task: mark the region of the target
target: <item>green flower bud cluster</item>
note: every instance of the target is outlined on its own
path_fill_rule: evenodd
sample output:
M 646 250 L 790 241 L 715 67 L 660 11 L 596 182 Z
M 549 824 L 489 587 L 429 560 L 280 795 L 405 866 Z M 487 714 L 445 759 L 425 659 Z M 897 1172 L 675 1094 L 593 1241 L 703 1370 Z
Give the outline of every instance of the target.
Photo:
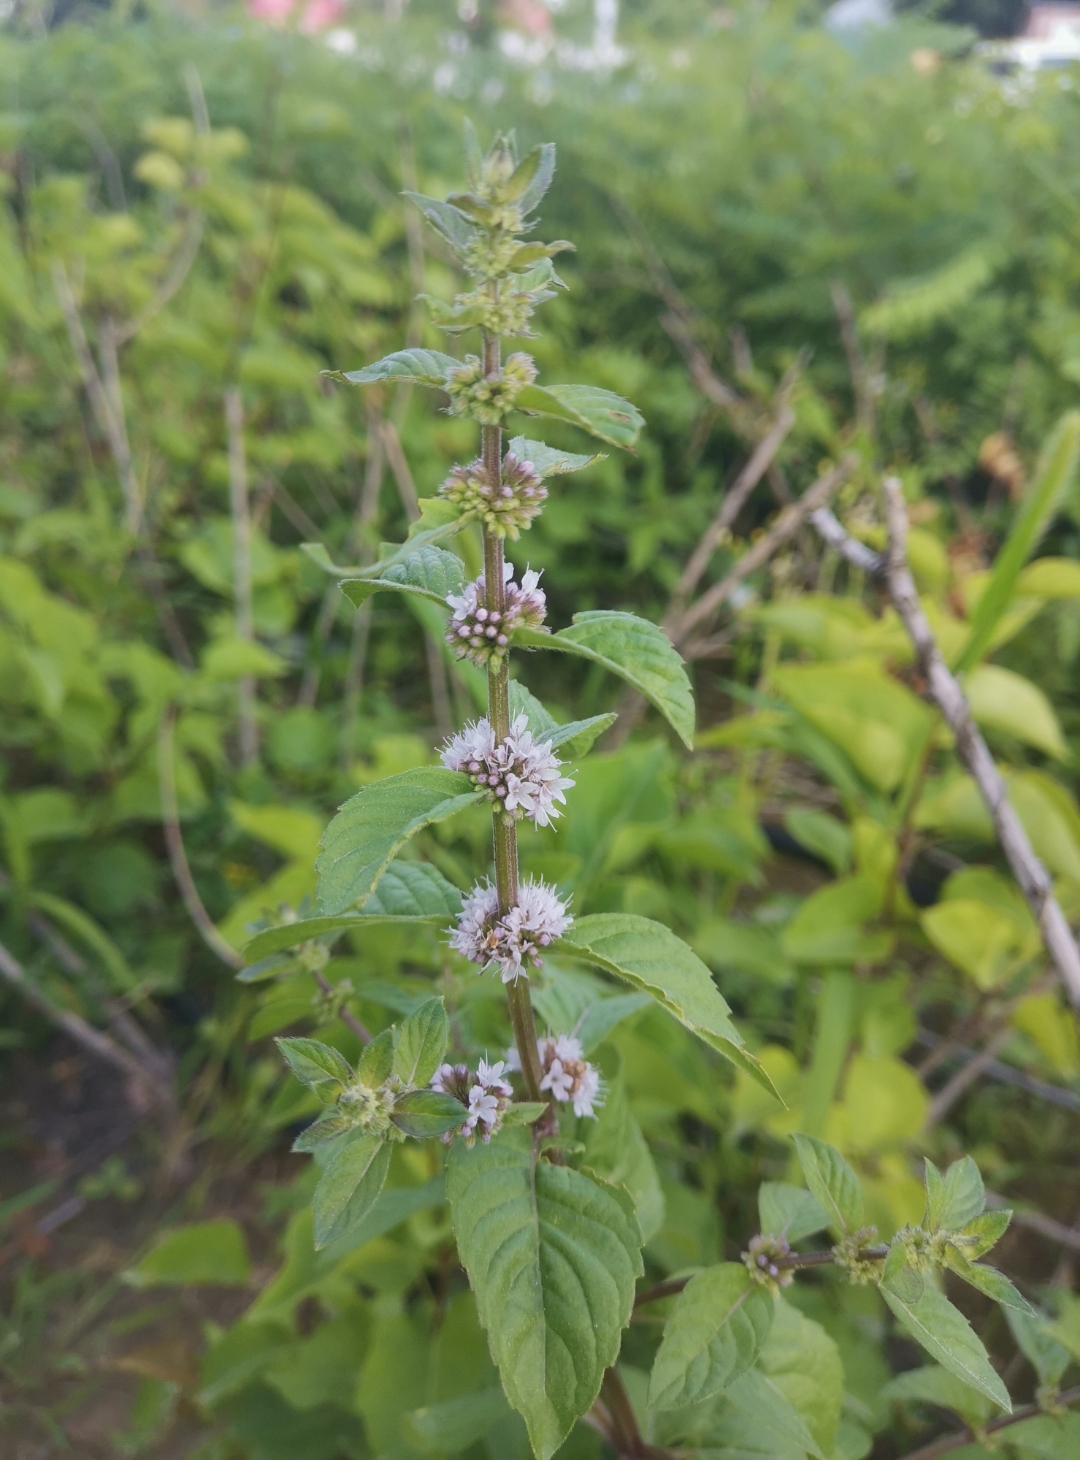
M 916 1272 L 935 1273 L 946 1265 L 949 1247 L 959 1247 L 967 1245 L 961 1234 L 945 1232 L 929 1232 L 921 1226 L 903 1227 L 894 1240 L 904 1248 L 906 1264 Z
M 747 1251 L 742 1254 L 742 1259 L 754 1281 L 774 1293 L 794 1282 L 794 1270 L 789 1264 L 791 1252 L 789 1244 L 783 1237 L 767 1234 L 761 1234 L 752 1238 Z
M 337 1110 L 352 1127 L 393 1140 L 404 1141 L 404 1135 L 391 1125 L 390 1116 L 394 1108 L 397 1090 L 391 1088 L 392 1080 L 388 1080 L 378 1087 L 373 1089 L 359 1081 L 342 1089 L 337 1101 Z
M 475 355 L 467 356 L 464 363 L 449 373 L 445 387 L 450 399 L 449 414 L 467 416 L 482 425 L 501 425 L 521 391 L 534 382 L 537 372 L 532 356 L 518 352 L 511 355 L 499 371 L 485 374 L 482 361 Z
M 832 1248 L 833 1260 L 845 1273 L 849 1281 L 856 1285 L 876 1284 L 881 1278 L 882 1265 L 879 1259 L 864 1256 L 862 1250 L 873 1244 L 877 1234 L 877 1227 L 869 1226 L 860 1229 L 846 1237 Z
M 459 508 L 463 515 L 472 514 L 478 516 L 487 532 L 516 540 L 522 530 L 527 530 L 541 510 L 548 492 L 534 466 L 508 452 L 503 461 L 500 484 L 493 485 L 481 458 L 467 465 L 454 467 L 439 488 L 439 495 Z

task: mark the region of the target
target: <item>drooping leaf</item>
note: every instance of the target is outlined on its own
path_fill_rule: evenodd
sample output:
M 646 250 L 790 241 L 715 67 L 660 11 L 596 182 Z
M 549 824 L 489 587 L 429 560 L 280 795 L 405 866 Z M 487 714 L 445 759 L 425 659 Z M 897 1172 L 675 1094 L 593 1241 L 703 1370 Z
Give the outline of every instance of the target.
M 328 917 L 316 917 L 282 925 L 260 933 L 247 945 L 245 956 L 265 961 L 270 954 L 326 935 L 362 929 L 375 923 L 386 921 L 428 922 L 436 924 L 449 924 L 460 912 L 462 897 L 460 891 L 431 864 L 416 862 L 396 862 L 389 866 L 359 911 Z
M 470 219 L 447 201 L 432 198 L 405 190 L 402 195 L 414 203 L 431 225 L 456 252 L 461 253 L 476 236 L 476 230 Z
M 662 631 L 655 625 L 634 615 L 615 611 L 599 610 L 576 614 L 571 626 L 551 635 L 540 630 L 520 629 L 514 635 L 515 644 L 576 654 L 599 664 L 618 675 L 652 702 L 688 747 L 692 746 L 695 720 L 693 694 L 683 661 Z
M 337 914 L 362 901 L 375 885 L 400 847 L 422 827 L 440 822 L 482 799 L 466 775 L 434 767 L 419 767 L 365 787 L 343 805 L 326 830 L 321 843 L 323 850 L 316 863 L 319 902 L 325 914 Z
M 591 961 L 639 989 L 646 991 L 688 1028 L 774 1094 L 773 1085 L 755 1058 L 744 1047 L 742 1038 L 731 1021 L 729 1009 L 706 966 L 686 944 L 662 924 L 635 914 L 594 914 L 576 920 L 560 942 L 563 949 Z
M 352 1067 L 337 1050 L 311 1038 L 291 1037 L 276 1040 L 279 1049 L 297 1078 L 306 1085 L 314 1089 L 328 1082 L 335 1082 L 343 1085 L 351 1082 L 353 1078 Z
M 530 462 L 542 478 L 581 470 L 599 461 L 607 459 L 605 454 L 583 455 L 560 451 L 545 444 L 519 436 L 512 439 L 509 444 L 509 449 L 518 459 Z
M 829 1216 L 825 1209 L 811 1192 L 787 1183 L 764 1182 L 760 1185 L 758 1198 L 759 1216 L 762 1233 L 784 1236 L 790 1242 L 796 1242 L 829 1226 Z
M 926 1283 L 916 1301 L 909 1301 L 884 1281 L 880 1289 L 888 1305 L 907 1332 L 944 1368 L 988 1397 L 1003 1410 L 1011 1413 L 1011 1403 L 1008 1392 L 993 1367 L 984 1347 L 962 1314 L 932 1284 Z
M 398 1097 L 390 1118 L 395 1127 L 406 1135 L 421 1139 L 437 1136 L 461 1126 L 467 1114 L 467 1108 L 452 1096 L 431 1090 L 415 1090 Z
M 969 1155 L 951 1164 L 943 1176 L 931 1162 L 926 1160 L 927 1222 L 930 1230 L 956 1231 L 981 1214 L 985 1205 L 985 1188 L 977 1165 Z
M 365 1218 L 379 1197 L 389 1169 L 390 1147 L 380 1136 L 368 1134 L 344 1138 L 329 1160 L 314 1193 L 313 1206 L 315 1248 L 320 1249 L 330 1242 L 345 1236 Z
M 382 544 L 383 557 L 368 567 L 334 565 L 323 543 L 301 543 L 299 549 L 328 576 L 357 583 L 378 580 L 386 573 L 396 569 L 427 547 L 456 535 L 466 527 L 471 519 L 452 504 L 436 497 L 420 503 L 424 514 L 411 527 L 404 544 Z
M 515 399 L 515 408 L 528 414 L 546 416 L 570 422 L 610 445 L 632 449 L 644 422 L 643 417 L 632 404 L 610 391 L 583 385 L 542 386 L 530 385 L 521 390 Z
M 461 593 L 465 580 L 464 566 L 457 556 L 429 544 L 414 551 L 400 561 L 390 565 L 378 576 L 342 579 L 341 586 L 343 593 L 358 607 L 376 592 L 386 588 L 418 596 L 446 608 L 448 595 Z
M 442 998 L 431 998 L 408 1016 L 402 1024 L 393 1061 L 392 1072 L 405 1086 L 427 1086 L 442 1061 L 448 1038 L 449 1024 Z
M 511 1130 L 470 1150 L 457 1142 L 450 1150 L 447 1187 L 460 1257 L 466 1267 L 506 1396 L 525 1419 L 536 1456 L 548 1460 L 597 1395 L 605 1368 L 614 1362 L 633 1303 L 635 1278 L 641 1274 L 640 1237 L 629 1197 L 618 1188 L 601 1185 L 580 1172 L 536 1159 L 530 1131 Z
M 667 1321 L 651 1374 L 648 1401 L 650 1408 L 665 1409 L 695 1403 L 717 1394 L 753 1365 L 772 1325 L 773 1299 L 751 1277 L 743 1263 L 725 1263 L 696 1274 L 680 1294 Z
M 1075 476 L 1080 447 L 1080 412 L 1070 411 L 1062 417 L 1043 452 L 1034 481 L 1025 496 L 1006 542 L 996 557 L 991 577 L 972 615 L 971 636 L 955 666 L 956 672 L 962 674 L 977 665 L 991 643 L 994 633 L 1013 596 L 1019 576 Z
M 351 384 L 361 385 L 388 380 L 412 380 L 431 387 L 443 387 L 449 371 L 458 367 L 460 362 L 447 354 L 426 349 L 414 348 L 395 352 L 358 371 L 344 372 L 325 372 Z
M 1007 1277 L 997 1269 L 987 1265 L 969 1262 L 964 1255 L 953 1248 L 949 1248 L 946 1259 L 948 1267 L 966 1282 L 988 1296 L 1003 1308 L 1030 1315 L 1036 1312 Z
M 864 1225 L 864 1199 L 859 1179 L 843 1157 L 835 1148 L 812 1136 L 796 1134 L 794 1139 L 801 1167 L 809 1189 L 828 1215 L 830 1228 L 840 1236 L 848 1235 Z

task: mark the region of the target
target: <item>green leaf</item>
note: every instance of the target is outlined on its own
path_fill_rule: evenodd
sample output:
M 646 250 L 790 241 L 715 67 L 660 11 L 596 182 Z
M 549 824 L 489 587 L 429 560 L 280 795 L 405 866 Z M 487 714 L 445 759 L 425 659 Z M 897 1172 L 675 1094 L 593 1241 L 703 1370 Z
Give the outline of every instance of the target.
M 646 992 L 698 1036 L 775 1095 L 772 1083 L 757 1061 L 744 1047 L 742 1038 L 730 1019 L 730 1012 L 707 967 L 686 944 L 662 924 L 635 914 L 594 914 L 576 920 L 561 940 L 560 947 L 598 965 L 631 985 Z
M 357 608 L 376 592 L 385 589 L 392 589 L 423 598 L 447 608 L 447 595 L 461 593 L 465 580 L 464 568 L 460 557 L 428 544 L 403 559 L 390 565 L 378 576 L 342 580 L 341 589 Z
M 600 999 L 589 1007 L 577 1027 L 577 1036 L 587 1057 L 622 1022 L 652 1003 L 651 995 L 644 993 L 631 993 Z
M 931 1231 L 956 1231 L 982 1213 L 985 1206 L 985 1188 L 977 1165 L 970 1156 L 965 1156 L 951 1165 L 943 1177 L 931 1161 L 926 1160 L 927 1225 Z
M 692 748 L 695 718 L 693 694 L 683 661 L 668 639 L 657 626 L 632 614 L 605 610 L 576 613 L 572 625 L 554 634 L 532 629 L 519 629 L 513 636 L 514 643 L 521 646 L 572 653 L 600 664 L 625 680 L 652 702 L 688 747 Z
M 962 1230 L 962 1235 L 978 1237 L 978 1243 L 965 1247 L 965 1252 L 973 1259 L 981 1256 L 993 1248 L 1004 1234 L 1010 1224 L 1013 1214 L 1011 1209 L 998 1209 L 982 1213 L 967 1223 Z
M 402 1025 L 393 1060 L 392 1073 L 407 1086 L 427 1086 L 442 1061 L 448 1039 L 449 1025 L 442 998 L 431 998 L 407 1017 Z
M 362 1222 L 378 1199 L 388 1172 L 390 1160 L 390 1145 L 377 1135 L 368 1134 L 351 1138 L 345 1137 L 328 1161 L 315 1191 L 313 1201 L 314 1241 L 317 1250 L 345 1236 Z
M 402 195 L 413 202 L 432 226 L 456 252 L 461 253 L 476 236 L 476 229 L 470 220 L 459 210 L 446 201 L 429 197 L 405 190 Z
M 542 704 L 524 685 L 515 680 L 509 686 L 511 719 L 525 713 L 530 730 L 537 739 L 555 748 L 568 744 L 573 753 L 584 755 L 599 735 L 616 721 L 618 715 L 609 713 L 560 725 L 553 719 Z
M 1063 416 L 1045 447 L 1034 480 L 1024 498 L 1006 542 L 996 557 L 991 577 L 971 617 L 971 636 L 955 666 L 955 672 L 962 674 L 977 665 L 991 643 L 995 630 L 1012 600 L 1020 573 L 1068 491 L 1075 474 L 1080 448 L 1080 412 L 1070 411 Z
M 354 1122 L 347 1116 L 340 1114 L 336 1106 L 327 1111 L 298 1135 L 290 1148 L 293 1153 L 310 1153 L 335 1138 L 355 1128 Z
M 447 1187 L 459 1253 L 476 1297 L 478 1311 L 509 1402 L 524 1416 L 536 1456 L 548 1460 L 596 1397 L 605 1369 L 616 1360 L 622 1331 L 632 1310 L 636 1277 L 641 1274 L 640 1239 L 630 1198 L 620 1189 L 601 1185 L 580 1172 L 537 1159 L 529 1131 L 507 1131 L 487 1145 L 477 1144 L 471 1151 L 458 1142 L 450 1150 Z
M 515 398 L 514 408 L 529 414 L 546 416 L 570 422 L 610 445 L 632 449 L 645 420 L 634 406 L 614 393 L 594 387 L 578 385 L 547 386 L 530 385 L 521 390 Z
M 343 805 L 324 833 L 321 844 L 323 850 L 316 863 L 319 901 L 325 914 L 337 914 L 362 901 L 372 890 L 399 848 L 421 828 L 444 820 L 483 798 L 464 774 L 433 767 L 419 767 L 364 788 Z
M 542 1117 L 549 1108 L 547 1102 L 538 1102 L 518 1101 L 510 1104 L 503 1113 L 503 1125 L 508 1127 L 530 1125 Z
M 1044 1313 L 1005 1308 L 1005 1316 L 1018 1345 L 1035 1370 L 1041 1384 L 1046 1387 L 1058 1384 L 1072 1360 L 1072 1354 L 1049 1332 L 1049 1321 Z
M 430 1447 L 442 1454 L 456 1454 L 471 1447 L 485 1438 L 497 1423 L 511 1412 L 501 1388 L 497 1386 L 420 1408 L 409 1413 L 406 1425 L 416 1431 L 426 1448 Z
M 889 1307 L 908 1333 L 945 1369 L 989 1398 L 1003 1410 L 1011 1412 L 1011 1403 L 1007 1390 L 991 1364 L 985 1349 L 962 1314 L 932 1285 L 926 1284 L 917 1300 L 909 1303 L 891 1287 L 882 1283 L 881 1291 Z
M 882 1285 L 897 1293 L 902 1300 L 908 1303 L 915 1303 L 921 1296 L 925 1287 L 925 1279 L 921 1273 L 908 1266 L 906 1250 L 902 1242 L 894 1239 L 889 1248 L 883 1267 L 881 1277 Z
M 345 1085 L 353 1080 L 353 1072 L 351 1066 L 337 1050 L 310 1038 L 293 1037 L 276 1039 L 277 1045 L 296 1077 L 309 1087 L 316 1088 L 327 1081 Z
M 449 371 L 460 366 L 460 361 L 446 354 L 437 351 L 415 348 L 395 352 L 360 370 L 350 372 L 330 371 L 325 373 L 351 384 L 361 385 L 388 380 L 412 380 L 428 386 L 443 388 Z
M 512 176 L 505 192 L 507 201 L 517 201 L 523 218 L 536 208 L 549 188 L 554 175 L 556 154 L 555 144 L 544 143 L 533 149 L 519 165 Z
M 782 1235 L 790 1242 L 796 1242 L 825 1228 L 829 1223 L 829 1215 L 817 1199 L 807 1190 L 786 1183 L 763 1182 L 759 1188 L 758 1203 L 761 1232 L 772 1235 Z
M 606 454 L 583 455 L 560 451 L 545 444 L 519 436 L 512 439 L 509 444 L 509 449 L 518 459 L 530 462 L 542 478 L 553 475 L 568 473 L 584 469 L 599 461 L 607 459 Z
M 624 1187 L 632 1198 L 643 1241 L 648 1243 L 663 1226 L 665 1203 L 660 1181 L 653 1158 L 640 1128 L 630 1109 L 618 1053 L 613 1051 L 602 1067 L 607 1089 L 596 1119 L 586 1122 L 584 1164 L 609 1183 Z
M 452 1096 L 431 1090 L 415 1090 L 397 1098 L 391 1117 L 392 1124 L 406 1135 L 419 1139 L 437 1136 L 462 1126 L 468 1112 L 466 1107 Z
M 810 1432 L 819 1454 L 833 1457 L 844 1395 L 844 1366 L 837 1345 L 821 1325 L 782 1298 L 776 1302 L 772 1326 L 755 1366 L 787 1400 Z M 805 1446 L 813 1454 L 813 1446 Z
M 905 1371 L 888 1382 L 882 1391 L 883 1397 L 891 1400 L 915 1402 L 953 1410 L 969 1425 L 981 1425 L 994 1415 L 994 1407 L 987 1397 L 938 1365 L 927 1366 Z
M 127 1278 L 133 1285 L 141 1287 L 160 1285 L 184 1286 L 200 1284 L 215 1285 L 245 1285 L 250 1279 L 250 1263 L 244 1232 L 234 1220 L 226 1219 L 195 1224 L 164 1232 Z
M 1030 1315 L 1036 1312 L 1006 1276 L 991 1266 L 969 1262 L 964 1255 L 953 1248 L 949 1248 L 945 1259 L 948 1267 L 970 1285 L 988 1296 L 1003 1308 Z
M 650 1378 L 648 1404 L 651 1409 L 668 1409 L 704 1400 L 718 1394 L 753 1365 L 772 1325 L 774 1299 L 759 1285 L 754 1283 L 743 1263 L 723 1263 L 695 1275 L 677 1299 L 666 1325 Z
M 793 1137 L 803 1173 L 810 1191 L 827 1213 L 830 1228 L 840 1236 L 848 1235 L 864 1225 L 864 1199 L 859 1179 L 842 1155 L 832 1146 L 812 1136 L 797 1134 Z
M 384 557 L 368 567 L 338 566 L 332 562 L 324 544 L 301 543 L 300 550 L 323 571 L 332 577 L 356 583 L 379 579 L 386 573 L 395 569 L 426 547 L 459 533 L 469 524 L 470 517 L 464 515 L 452 504 L 436 498 L 423 500 L 420 504 L 423 510 L 421 518 L 411 526 L 406 542 L 398 545 L 382 544 Z
M 725 1394 L 731 1409 L 721 1422 L 719 1438 L 725 1443 L 723 1455 L 737 1458 L 765 1457 L 789 1460 L 809 1454 L 823 1460 L 823 1453 L 799 1412 L 779 1387 L 758 1369 L 751 1369 L 734 1381 Z
M 1059 760 L 1069 760 L 1069 751 L 1057 715 L 1047 695 L 1029 679 L 999 665 L 983 663 L 976 666 L 965 678 L 964 689 L 973 718 L 979 726 L 1003 731 Z
M 394 1026 L 384 1030 L 366 1045 L 360 1056 L 357 1073 L 361 1082 L 372 1089 L 379 1088 L 389 1077 L 393 1066 L 398 1037 L 398 1031 Z

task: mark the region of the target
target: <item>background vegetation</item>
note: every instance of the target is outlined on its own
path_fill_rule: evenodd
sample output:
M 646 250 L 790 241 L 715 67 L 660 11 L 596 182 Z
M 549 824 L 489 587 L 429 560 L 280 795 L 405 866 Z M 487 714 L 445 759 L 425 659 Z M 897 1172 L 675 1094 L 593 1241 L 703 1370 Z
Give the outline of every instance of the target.
M 784 381 L 796 418 L 778 462 L 708 566 L 718 581 L 789 490 L 797 493 L 847 447 L 861 456 L 840 508 L 850 528 L 873 540 L 876 478 L 897 471 L 912 507 L 912 558 L 949 654 L 961 655 L 987 568 L 1029 493 L 1039 450 L 1080 384 L 1080 103 L 1069 71 L 1022 84 L 962 55 L 970 34 L 916 18 L 845 48 L 792 5 L 727 10 L 689 0 L 624 7 L 625 62 L 610 74 L 505 55 L 494 14 L 427 0 L 398 21 L 360 9 L 352 52 L 230 12 L 102 11 L 44 30 L 20 10 L 1 36 L 0 633 L 4 1134 L 2 1424 L 12 1453 L 240 1457 L 524 1453 L 517 1423 L 499 1409 L 463 1440 L 424 1415 L 493 1381 L 470 1297 L 459 1282 L 436 1171 L 422 1158 L 396 1163 L 378 1224 L 345 1251 L 310 1251 L 310 1163 L 283 1153 L 314 1107 L 272 1051 L 271 1034 L 317 1030 L 347 1048 L 339 1003 L 314 1003 L 306 971 L 263 985 L 233 978 L 250 923 L 312 894 L 314 846 L 334 807 L 366 780 L 431 760 L 439 737 L 475 710 L 476 685 L 388 594 L 357 616 L 299 544 L 321 541 L 336 562 L 371 559 L 470 447 L 469 427 L 401 389 L 370 401 L 321 379 L 411 342 L 446 347 L 411 298 L 455 293 L 452 267 L 398 198 L 403 186 L 440 196 L 458 184 L 462 119 L 559 144 L 559 174 L 544 206 L 544 236 L 577 240 L 534 353 L 548 380 L 586 380 L 632 398 L 648 421 L 640 449 L 561 482 L 527 545 L 558 622 L 583 608 L 620 606 L 657 620 Z M 1067 1361 L 1080 1359 L 1077 1031 L 955 756 L 919 697 L 902 634 L 869 587 L 807 534 L 751 584 L 694 663 L 700 734 L 689 756 L 653 720 L 581 762 L 560 839 L 536 832 L 528 865 L 572 891 L 576 911 L 633 910 L 670 921 L 706 960 L 790 1108 L 719 1067 L 658 1011 L 630 1012 L 602 1048 L 611 1096 L 594 1140 L 597 1169 L 621 1172 L 649 1213 L 648 1281 L 738 1253 L 755 1230 L 757 1183 L 791 1176 L 790 1132 L 826 1135 L 860 1168 L 882 1234 L 920 1216 L 919 1158 L 974 1154 L 991 1190 L 1027 1215 L 1003 1243 L 1002 1265 L 1044 1309 Z M 1080 496 L 1061 490 L 1037 551 L 1053 564 L 1020 580 L 972 700 L 1068 913 L 1079 915 Z M 789 1294 L 823 1337 L 836 1402 L 811 1423 L 829 1460 L 887 1459 L 984 1412 L 897 1336 L 875 1292 L 819 1282 Z M 371 1029 L 401 1016 L 437 978 L 465 1001 L 471 1038 L 501 1050 L 508 1032 L 497 988 L 462 972 L 429 935 L 380 932 L 341 950 L 326 973 Z M 422 853 L 462 888 L 487 867 L 487 827 L 481 815 L 424 834 Z M 996 1311 L 959 1297 L 1021 1402 L 1042 1382 Z M 76 1013 L 135 1061 L 124 1075 L 56 1034 L 57 1011 Z M 556 970 L 538 1001 L 553 1022 L 602 993 Z M 172 780 L 196 897 L 182 898 L 163 814 Z M 729 410 L 703 395 L 685 362 L 689 335 L 733 392 Z M 658 1334 L 646 1321 L 630 1329 L 625 1378 L 637 1400 Z M 571 693 L 538 657 L 528 687 L 565 718 Z M 572 670 L 577 714 L 605 709 L 599 672 Z M 1076 1432 L 1025 1441 L 1024 1456 L 1076 1454 Z M 584 47 L 591 16 L 568 5 L 559 31 Z M 579 1425 L 564 1453 L 599 1454 L 599 1438 Z M 240 446 L 246 463 L 250 551 L 236 489 Z

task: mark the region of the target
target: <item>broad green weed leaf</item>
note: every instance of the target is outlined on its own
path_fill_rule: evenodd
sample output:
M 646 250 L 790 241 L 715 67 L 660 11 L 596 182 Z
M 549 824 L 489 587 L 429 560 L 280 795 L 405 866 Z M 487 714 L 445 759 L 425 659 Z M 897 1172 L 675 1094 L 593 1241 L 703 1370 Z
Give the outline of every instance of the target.
M 1072 1360 L 1073 1356 L 1050 1332 L 1050 1321 L 1044 1313 L 1005 1308 L 1005 1316 L 1018 1345 L 1037 1373 L 1040 1383 L 1046 1386 L 1058 1384 Z
M 585 385 L 557 385 L 545 387 L 530 384 L 521 390 L 515 398 L 515 409 L 528 414 L 546 416 L 573 423 L 598 439 L 615 446 L 632 450 L 645 420 L 634 406 L 613 392 Z
M 647 1243 L 663 1225 L 665 1202 L 655 1163 L 638 1123 L 631 1112 L 618 1055 L 601 1065 L 607 1089 L 596 1120 L 586 1122 L 584 1164 L 606 1181 L 625 1188 L 633 1200 L 643 1241 Z
M 341 579 L 341 590 L 357 608 L 374 593 L 384 589 L 391 589 L 420 597 L 446 608 L 448 595 L 461 593 L 465 580 L 464 567 L 460 558 L 429 543 L 411 552 L 401 560 L 386 567 L 379 575 Z
M 395 1127 L 406 1135 L 421 1139 L 437 1136 L 461 1126 L 467 1113 L 466 1107 L 451 1096 L 430 1090 L 416 1090 L 398 1097 L 390 1118 Z
M 817 1454 L 833 1457 L 844 1392 L 844 1368 L 837 1345 L 821 1325 L 781 1298 L 776 1302 L 772 1326 L 755 1366 L 785 1398 L 811 1433 Z M 815 1448 L 806 1446 L 813 1455 Z
M 683 661 L 662 631 L 655 625 L 632 614 L 602 610 L 576 614 L 571 626 L 554 634 L 536 630 L 519 630 L 514 636 L 514 642 L 525 647 L 555 650 L 576 654 L 600 664 L 621 677 L 651 701 L 689 748 L 693 741 L 695 714 L 692 691 Z
M 460 1257 L 470 1277 L 480 1317 L 508 1400 L 524 1416 L 538 1460 L 548 1460 L 596 1397 L 606 1367 L 614 1363 L 633 1302 L 635 1278 L 641 1274 L 640 1237 L 629 1197 L 617 1188 L 601 1185 L 578 1171 L 537 1160 L 530 1132 L 513 1130 L 470 1150 L 457 1142 L 450 1150 L 447 1186 Z
M 982 727 L 1002 731 L 1058 760 L 1068 760 L 1069 753 L 1058 718 L 1048 697 L 1029 679 L 995 664 L 980 664 L 964 680 L 964 688 L 974 720 Z
M 512 1412 L 501 1389 L 497 1386 L 420 1408 L 409 1413 L 407 1424 L 418 1434 L 426 1448 L 430 1448 L 441 1454 L 454 1454 L 468 1449 L 486 1437 L 498 1421 Z
M 758 1204 L 761 1233 L 773 1235 L 782 1235 L 790 1242 L 796 1242 L 829 1226 L 829 1214 L 811 1192 L 787 1183 L 763 1182 L 759 1189 Z
M 633 993 L 600 999 L 589 1007 L 577 1026 L 577 1035 L 587 1057 L 624 1020 L 631 1017 L 652 1002 L 651 997 L 644 993 Z
M 325 373 L 351 384 L 361 385 L 388 380 L 410 380 L 432 387 L 442 387 L 450 370 L 457 368 L 460 362 L 453 357 L 437 351 L 415 348 L 395 352 L 360 370 L 351 372 L 331 371 Z
M 276 1043 L 296 1077 L 309 1087 L 314 1088 L 328 1082 L 336 1082 L 343 1085 L 351 1082 L 353 1075 L 351 1066 L 337 1050 L 310 1038 L 293 1037 L 278 1039 Z
M 433 998 L 424 1003 L 403 1021 L 393 1059 L 392 1073 L 406 1085 L 417 1087 L 427 1085 L 442 1061 L 448 1038 L 449 1024 L 442 998 Z
M 1075 475 L 1080 446 L 1080 413 L 1072 411 L 1064 415 L 1044 449 L 1034 481 L 1026 493 L 1008 538 L 996 558 L 991 577 L 971 617 L 971 636 L 955 666 L 955 672 L 963 674 L 975 666 L 989 647 L 995 631 L 1013 597 L 1021 571 L 1067 492 Z
M 743 1434 L 753 1437 L 750 1442 L 755 1447 L 751 1454 L 775 1457 L 814 1456 L 818 1460 L 826 1459 L 802 1417 L 780 1388 L 758 1369 L 750 1369 L 733 1382 L 725 1393 L 733 1411 L 734 1425 L 723 1426 L 722 1437 L 727 1443 L 725 1454 L 741 1457 L 744 1453 L 741 1442 Z
M 812 1136 L 797 1134 L 793 1137 L 803 1173 L 810 1191 L 827 1213 L 830 1228 L 840 1236 L 852 1233 L 864 1225 L 864 1199 L 859 1179 L 843 1157 L 835 1148 Z
M 346 1137 L 330 1157 L 314 1193 L 313 1206 L 315 1247 L 320 1250 L 330 1242 L 346 1236 L 365 1219 L 379 1197 L 389 1169 L 390 1146 L 377 1135 L 362 1135 L 352 1138 Z
M 141 1287 L 160 1285 L 184 1286 L 201 1284 L 214 1285 L 245 1285 L 250 1278 L 250 1263 L 244 1232 L 234 1220 L 226 1219 L 195 1224 L 163 1232 L 153 1247 L 127 1277 L 133 1285 Z
M 1004 1411 L 1011 1412 L 1011 1403 L 1008 1392 L 991 1364 L 985 1349 L 962 1314 L 932 1284 L 926 1283 L 921 1294 L 914 1302 L 906 1301 L 894 1288 L 883 1283 L 881 1291 L 888 1305 L 907 1332 L 939 1363 L 951 1373 L 989 1398 Z
M 561 940 L 561 946 L 651 995 L 678 1020 L 775 1095 L 775 1090 L 756 1059 L 744 1047 L 742 1038 L 730 1019 L 730 1011 L 706 966 L 686 944 L 662 924 L 633 914 L 597 914 L 577 919 Z
M 943 1176 L 930 1161 L 926 1160 L 927 1221 L 931 1230 L 956 1231 L 982 1213 L 985 1206 L 985 1188 L 977 1165 L 969 1155 L 951 1164 Z
M 509 450 L 520 460 L 529 461 L 541 477 L 578 471 L 607 458 L 604 454 L 581 455 L 560 451 L 543 443 L 529 440 L 520 436 L 512 439 L 509 444 Z
M 319 901 L 324 914 L 337 914 L 362 901 L 371 891 L 400 847 L 421 828 L 444 820 L 482 799 L 466 775 L 434 767 L 419 767 L 364 788 L 343 805 L 322 836 L 323 850 L 316 863 Z
M 912 1401 L 953 1410 L 968 1424 L 983 1424 L 995 1414 L 995 1407 L 986 1396 L 938 1365 L 928 1365 L 899 1374 L 887 1383 L 883 1391 L 883 1397 L 895 1401 Z
M 696 1274 L 678 1297 L 667 1322 L 650 1378 L 648 1404 L 653 1409 L 673 1408 L 705 1400 L 719 1393 L 753 1365 L 772 1325 L 774 1301 L 740 1263 L 725 1263 Z

